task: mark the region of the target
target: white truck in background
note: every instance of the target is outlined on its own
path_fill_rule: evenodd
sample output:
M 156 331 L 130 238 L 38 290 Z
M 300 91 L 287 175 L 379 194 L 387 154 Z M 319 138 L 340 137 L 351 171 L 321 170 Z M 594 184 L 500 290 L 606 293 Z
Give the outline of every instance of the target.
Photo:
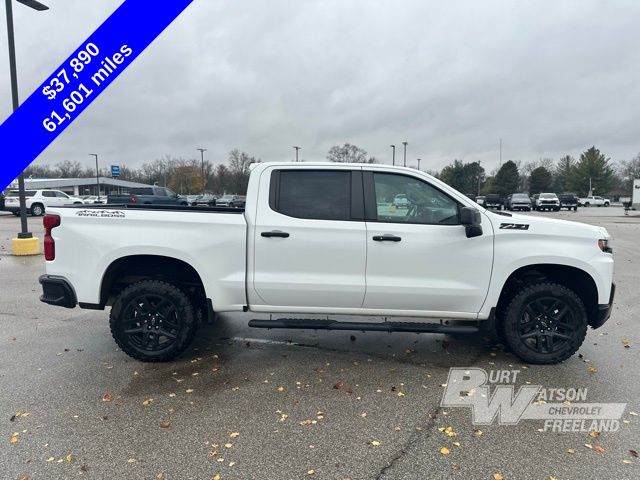
M 587 196 L 589 197 L 579 198 L 578 201 L 580 206 L 587 207 L 593 206 L 602 207 L 610 207 L 610 200 L 606 198 L 599 196 Z
M 633 188 L 631 200 L 631 205 L 632 209 L 636 210 L 640 210 L 640 179 L 634 179 L 633 184 Z
M 414 169 L 371 164 L 307 163 L 260 163 L 251 170 L 245 209 L 161 205 L 91 206 L 51 208 L 44 219 L 46 272 L 40 279 L 43 289 L 42 301 L 54 305 L 102 310 L 111 305 L 110 326 L 114 339 L 126 354 L 143 361 L 168 361 L 182 354 L 196 334 L 198 320 L 220 312 L 281 313 L 287 315 L 274 320 L 255 319 L 248 322 L 251 327 L 444 333 L 496 331 L 510 349 L 525 362 L 545 364 L 559 363 L 574 354 L 583 342 L 589 326 L 597 329 L 609 318 L 614 297 L 613 260 L 609 234 L 604 228 L 568 221 L 485 210 L 463 194 L 431 176 Z M 326 317 L 336 315 L 374 316 L 378 320 L 333 321 Z M 408 201 L 402 209 L 393 204 L 400 195 Z M 319 319 L 294 318 L 298 314 L 319 314 Z

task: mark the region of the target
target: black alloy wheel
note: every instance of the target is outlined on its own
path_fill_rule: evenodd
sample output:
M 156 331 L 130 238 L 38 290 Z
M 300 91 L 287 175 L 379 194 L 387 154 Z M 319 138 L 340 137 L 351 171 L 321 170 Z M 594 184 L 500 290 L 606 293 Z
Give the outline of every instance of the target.
M 195 335 L 197 324 L 193 306 L 189 298 L 177 287 L 169 283 L 159 281 L 145 280 L 125 288 L 116 299 L 110 315 L 110 324 L 113 337 L 122 350 L 130 356 L 139 360 L 154 362 L 167 361 L 175 358 L 187 349 Z
M 514 353 L 524 361 L 535 364 L 551 364 L 558 363 L 570 357 L 578 350 L 585 338 L 587 329 L 587 314 L 583 302 L 573 291 L 562 285 L 548 282 L 544 282 L 527 286 L 512 298 L 501 324 L 505 341 Z

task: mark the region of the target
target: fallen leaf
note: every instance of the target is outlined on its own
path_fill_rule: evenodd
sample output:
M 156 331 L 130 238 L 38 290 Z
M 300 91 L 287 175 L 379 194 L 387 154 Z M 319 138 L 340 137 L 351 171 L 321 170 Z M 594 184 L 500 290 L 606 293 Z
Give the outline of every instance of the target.
M 55 460 L 55 458 L 51 456 L 52 457 L 47 458 L 46 462 L 51 462 Z
M 194 392 L 194 390 L 192 389 L 186 389 L 185 392 L 189 394 Z
M 450 451 L 448 448 L 444 447 L 443 447 L 440 449 L 440 453 L 443 455 L 447 455 L 451 452 Z
M 143 406 L 149 406 L 153 400 L 153 399 L 149 398 L 151 399 L 146 399 L 142 402 Z
M 170 422 L 166 420 L 162 420 L 159 425 L 160 425 L 161 428 L 169 428 L 170 424 Z
M 625 459 L 623 461 L 624 464 L 630 464 L 633 462 L 629 461 L 631 460 Z
M 594 447 L 590 444 L 584 444 L 585 447 L 591 449 Z
M 338 382 L 334 384 L 333 388 L 338 390 L 342 388 L 344 385 L 344 383 L 340 381 L 338 381 Z
M 605 451 L 605 450 L 602 446 L 598 445 L 597 445 L 593 448 L 596 452 L 601 453 Z
M 638 458 L 638 452 L 635 450 L 629 450 L 630 455 L 636 458 Z
M 474 436 L 482 436 L 483 434 L 483 432 L 481 430 L 477 429 L 473 431 Z
M 315 474 L 315 470 L 311 469 L 307 471 L 307 475 L 313 475 Z
M 18 434 L 16 433 L 11 436 L 10 441 L 11 444 L 16 444 L 18 441 Z
M 374 441 L 371 441 L 371 445 L 375 447 L 376 447 L 380 446 L 380 442 L 376 440 L 372 440 Z
M 571 448 L 570 448 L 566 450 L 568 454 L 569 453 L 570 454 L 574 454 L 575 452 L 575 450 Z
M 127 462 L 128 463 L 134 463 L 138 460 L 134 458 L 129 458 Z
M 230 435 L 231 438 L 236 438 L 241 434 L 238 432 L 232 432 Z
M 111 395 L 107 393 L 105 393 L 102 398 L 103 402 L 111 402 Z
M 494 473 L 493 475 L 493 479 L 496 480 L 504 480 L 504 478 L 502 474 L 498 473 Z
M 592 437 L 595 438 L 599 436 L 600 434 L 600 432 L 596 431 L 592 431 L 588 434 Z
M 461 446 L 460 442 L 453 442 L 453 444 L 454 446 L 459 447 Z
M 231 448 L 232 448 L 232 443 L 227 443 L 223 446 L 228 449 Z
M 72 454 L 68 454 L 65 458 L 65 460 L 69 463 L 71 463 L 73 461 L 73 457 Z
M 218 474 L 217 474 L 211 479 L 214 480 L 221 480 L 221 476 Z
M 278 386 L 276 390 L 279 392 L 282 392 L 286 389 L 282 386 Z

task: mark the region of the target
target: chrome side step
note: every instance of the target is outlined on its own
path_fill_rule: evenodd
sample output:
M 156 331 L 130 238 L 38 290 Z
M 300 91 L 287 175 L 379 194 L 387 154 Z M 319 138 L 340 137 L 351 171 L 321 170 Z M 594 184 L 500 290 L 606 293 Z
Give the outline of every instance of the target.
M 457 333 L 462 334 L 479 332 L 479 330 L 476 324 L 466 325 L 448 325 L 437 323 L 403 322 L 384 322 L 380 323 L 360 322 L 346 322 L 324 319 L 311 319 L 282 318 L 273 320 L 255 319 L 250 320 L 248 325 L 255 328 L 278 329 L 299 329 L 332 330 L 368 331 L 397 332 L 430 333 Z

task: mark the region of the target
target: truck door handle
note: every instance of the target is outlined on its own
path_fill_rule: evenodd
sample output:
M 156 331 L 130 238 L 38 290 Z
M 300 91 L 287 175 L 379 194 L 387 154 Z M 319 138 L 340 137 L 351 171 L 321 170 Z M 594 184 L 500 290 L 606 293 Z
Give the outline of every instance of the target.
M 386 234 L 384 235 L 376 235 L 371 238 L 375 241 L 386 241 L 399 242 L 401 241 L 401 237 L 393 235 Z
M 287 238 L 290 236 L 289 233 L 281 231 L 275 230 L 273 231 L 265 232 L 261 232 L 261 236 L 264 237 L 270 238 L 272 237 Z

